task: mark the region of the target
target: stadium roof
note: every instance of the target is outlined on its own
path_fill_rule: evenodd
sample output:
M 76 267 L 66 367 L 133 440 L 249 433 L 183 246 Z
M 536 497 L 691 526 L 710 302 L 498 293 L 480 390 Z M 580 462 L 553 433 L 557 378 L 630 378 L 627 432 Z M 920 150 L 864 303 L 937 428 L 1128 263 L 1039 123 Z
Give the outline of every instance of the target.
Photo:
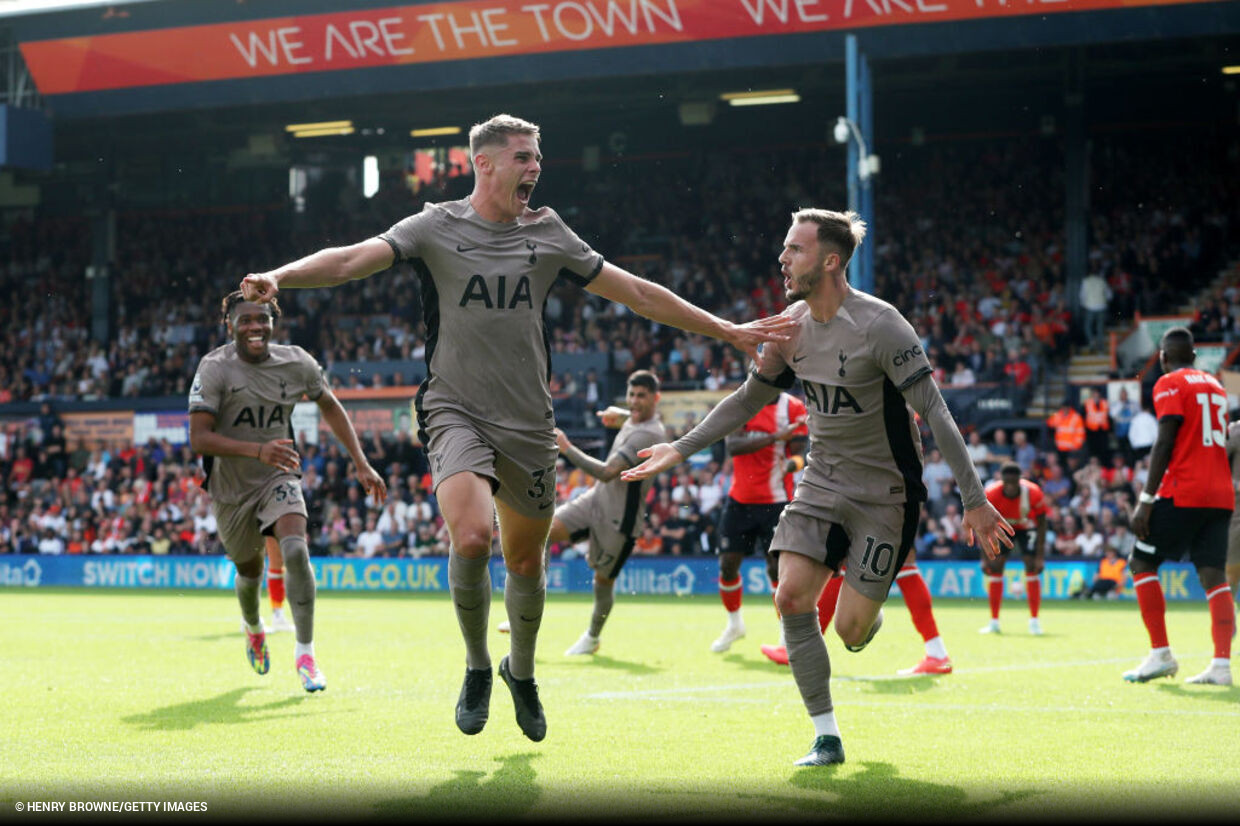
M 120 7 L 145 2 L 152 2 L 152 0 L 99 0 L 0 0 L 0 19 L 8 17 L 21 16 L 27 16 L 37 13 L 73 10 L 96 6 Z

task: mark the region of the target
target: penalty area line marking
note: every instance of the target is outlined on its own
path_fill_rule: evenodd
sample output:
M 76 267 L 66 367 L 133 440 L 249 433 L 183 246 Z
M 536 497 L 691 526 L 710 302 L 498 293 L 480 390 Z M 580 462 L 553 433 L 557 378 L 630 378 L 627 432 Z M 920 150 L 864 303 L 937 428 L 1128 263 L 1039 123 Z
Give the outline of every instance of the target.
M 718 703 L 738 703 L 751 702 L 757 698 L 708 696 L 763 688 L 794 686 L 792 679 L 782 679 L 730 684 L 627 691 L 598 692 L 582 696 L 588 700 L 641 700 L 702 701 Z M 981 706 L 969 704 L 930 704 L 920 703 L 915 707 L 936 710 L 977 710 L 1066 713 L 1113 713 L 1182 716 L 1212 716 L 1233 717 L 1240 716 L 1240 711 L 1154 710 L 1100 707 L 1039 707 L 996 704 Z M 1078 661 L 1032 663 L 960 669 L 955 669 L 954 674 L 986 673 L 1090 667 L 1132 662 L 1132 656 Z M 833 679 L 842 682 L 894 682 L 912 679 L 923 675 L 883 675 L 873 676 L 833 675 Z M 914 708 L 900 703 L 881 701 L 850 700 L 849 705 L 872 706 L 900 705 L 906 708 Z M 1186 656 L 1206 656 L 1194 654 Z

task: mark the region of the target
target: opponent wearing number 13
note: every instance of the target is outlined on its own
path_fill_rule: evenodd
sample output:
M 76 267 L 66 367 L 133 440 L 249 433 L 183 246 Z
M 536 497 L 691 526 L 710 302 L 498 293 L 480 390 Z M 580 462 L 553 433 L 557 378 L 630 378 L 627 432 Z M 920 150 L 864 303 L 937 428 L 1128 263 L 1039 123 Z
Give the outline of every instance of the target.
M 1231 471 L 1227 455 L 1227 394 L 1215 376 L 1193 368 L 1195 357 L 1192 335 L 1185 327 L 1172 327 L 1161 337 L 1160 360 L 1164 373 L 1154 385 L 1153 398 L 1159 429 L 1151 454 L 1148 478 L 1131 521 L 1137 539 L 1130 564 L 1141 617 L 1151 639 L 1151 653 L 1138 667 L 1122 675 L 1126 681 L 1141 682 L 1178 673 L 1178 664 L 1170 650 L 1165 621 L 1165 600 L 1157 572 L 1162 561 L 1177 561 L 1187 552 L 1195 566 L 1208 600 L 1214 656 L 1208 669 L 1187 681 L 1202 684 L 1231 685 L 1230 652 L 1235 623 L 1234 603 L 1225 575 L 1229 523 L 1234 505 Z
M 534 678 L 535 647 L 545 602 L 544 548 L 552 521 L 555 496 L 554 469 L 558 451 L 550 388 L 550 339 L 542 316 L 547 297 L 558 278 L 619 303 L 654 321 L 723 340 L 753 355 L 761 342 L 780 340 L 789 324 L 778 318 L 738 325 L 719 318 L 610 263 L 574 233 L 553 209 L 529 207 L 542 168 L 538 126 L 508 115 L 498 115 L 470 129 L 470 150 L 475 172 L 474 192 L 466 199 L 431 204 L 377 236 L 346 247 L 327 248 L 266 273 L 247 275 L 241 288 L 251 300 L 268 301 L 282 288 L 333 287 L 408 261 L 419 277 L 427 336 L 427 374 L 416 399 L 420 440 L 427 446 L 435 493 L 452 542 L 447 576 L 465 646 L 466 674 L 456 708 L 456 724 L 464 734 L 479 734 L 488 719 L 493 670 L 487 640 L 491 592 L 489 562 L 496 514 L 506 572 L 504 601 L 511 628 L 510 654 L 499 661 L 498 672 L 512 694 L 517 724 L 535 742 L 546 737 L 547 723 Z
M 912 327 L 893 305 L 848 286 L 845 268 L 866 230 L 856 214 L 806 208 L 795 213 L 779 259 L 789 307 L 783 315 L 796 321 L 789 342 L 765 345 L 749 380 L 680 440 L 638 453 L 648 461 L 621 476 L 628 481 L 663 471 L 736 429 L 799 377 L 806 399 L 812 441 L 804 475 L 780 517 L 769 551 L 778 555 L 778 586 L 776 594 L 791 670 L 816 733 L 812 748 L 796 765 L 817 766 L 843 762 L 844 755 L 830 692 L 830 662 L 815 609 L 825 586 L 835 572 L 846 568 L 835 616 L 835 630 L 850 651 L 861 651 L 877 633 L 882 621 L 881 607 L 910 550 L 924 497 L 920 434 L 911 414 L 915 410 L 927 421 L 960 486 L 965 510 L 963 528 L 970 541 L 977 535 L 989 557 L 997 554 L 1000 543 L 1010 546 L 1012 529 L 988 501 L 959 432 L 931 375 L 932 369 Z

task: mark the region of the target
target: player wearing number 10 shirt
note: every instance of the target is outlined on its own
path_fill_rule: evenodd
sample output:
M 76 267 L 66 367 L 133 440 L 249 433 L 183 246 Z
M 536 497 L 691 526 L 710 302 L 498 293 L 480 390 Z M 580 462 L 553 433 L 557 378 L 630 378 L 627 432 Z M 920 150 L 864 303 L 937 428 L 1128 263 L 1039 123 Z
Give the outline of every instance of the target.
M 1133 683 L 1176 674 L 1179 666 L 1171 652 L 1165 624 L 1165 600 L 1157 572 L 1162 561 L 1178 560 L 1187 552 L 1196 569 L 1208 600 L 1215 657 L 1206 671 L 1189 679 L 1189 683 L 1231 685 L 1230 652 L 1235 623 L 1234 603 L 1225 576 L 1229 524 L 1235 501 L 1227 449 L 1227 393 L 1215 377 L 1196 368 L 1192 334 L 1184 327 L 1173 327 L 1164 334 L 1160 347 L 1160 360 L 1164 373 L 1154 385 L 1153 398 L 1159 433 L 1151 451 L 1148 478 L 1131 521 L 1136 540 L 1131 567 L 1140 612 L 1150 638 L 1151 651 L 1146 660 L 1122 676 Z
M 830 661 L 818 621 L 817 603 L 828 581 L 841 567 L 846 568 L 835 615 L 835 631 L 850 651 L 860 651 L 872 640 L 882 623 L 881 607 L 911 547 L 926 490 L 922 482 L 922 450 L 914 410 L 927 421 L 960 486 L 965 510 L 963 525 L 967 537 L 979 536 L 986 553 L 993 558 L 1001 542 L 1010 546 L 1011 528 L 988 501 L 913 328 L 894 306 L 848 285 L 845 268 L 866 230 L 856 214 L 806 208 L 795 213 L 779 260 L 789 307 L 783 315 L 797 322 L 788 341 L 765 345 L 747 382 L 680 440 L 638 453 L 648 461 L 621 476 L 634 480 L 665 470 L 736 429 L 800 378 L 809 414 L 811 444 L 804 475 L 781 516 L 769 549 L 778 556 L 777 602 L 791 670 L 816 733 L 811 750 L 795 765 L 818 766 L 843 762 L 844 755 L 830 692 Z
M 402 261 L 410 264 L 420 280 L 427 335 L 427 376 L 417 395 L 419 435 L 429 455 L 435 494 L 452 540 L 447 576 L 465 646 L 466 674 L 456 708 L 456 724 L 464 734 L 479 734 L 488 720 L 493 673 L 487 639 L 491 592 L 489 564 L 496 515 L 506 570 L 504 601 L 511 629 L 510 654 L 499 661 L 498 672 L 512 694 L 517 725 L 534 742 L 546 737 L 547 723 L 534 678 L 535 648 L 545 600 L 544 550 L 554 511 L 555 424 L 549 387 L 550 339 L 542 316 L 547 296 L 558 278 L 619 303 L 654 321 L 723 340 L 754 356 L 760 343 L 782 339 L 786 321 L 775 317 L 739 325 L 719 318 L 608 262 L 577 236 L 551 207 L 530 208 L 531 197 L 541 173 L 540 130 L 535 124 L 507 115 L 498 115 L 470 129 L 470 149 L 475 178 L 472 195 L 458 201 L 431 204 L 377 236 L 346 247 L 324 249 L 266 273 L 248 274 L 241 285 L 249 300 L 268 301 L 283 287 L 329 287 L 370 276 Z

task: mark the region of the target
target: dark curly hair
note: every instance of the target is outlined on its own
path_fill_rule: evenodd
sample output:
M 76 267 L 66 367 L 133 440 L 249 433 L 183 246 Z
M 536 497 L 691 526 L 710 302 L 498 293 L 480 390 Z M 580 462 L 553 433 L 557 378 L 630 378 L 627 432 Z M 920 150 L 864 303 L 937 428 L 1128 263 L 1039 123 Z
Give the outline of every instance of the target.
M 221 303 L 221 317 L 223 322 L 227 323 L 232 310 L 238 304 L 245 300 L 243 293 L 239 290 L 235 290 L 227 295 Z M 276 299 L 273 298 L 269 303 L 273 320 L 278 320 L 281 316 L 281 310 Z

